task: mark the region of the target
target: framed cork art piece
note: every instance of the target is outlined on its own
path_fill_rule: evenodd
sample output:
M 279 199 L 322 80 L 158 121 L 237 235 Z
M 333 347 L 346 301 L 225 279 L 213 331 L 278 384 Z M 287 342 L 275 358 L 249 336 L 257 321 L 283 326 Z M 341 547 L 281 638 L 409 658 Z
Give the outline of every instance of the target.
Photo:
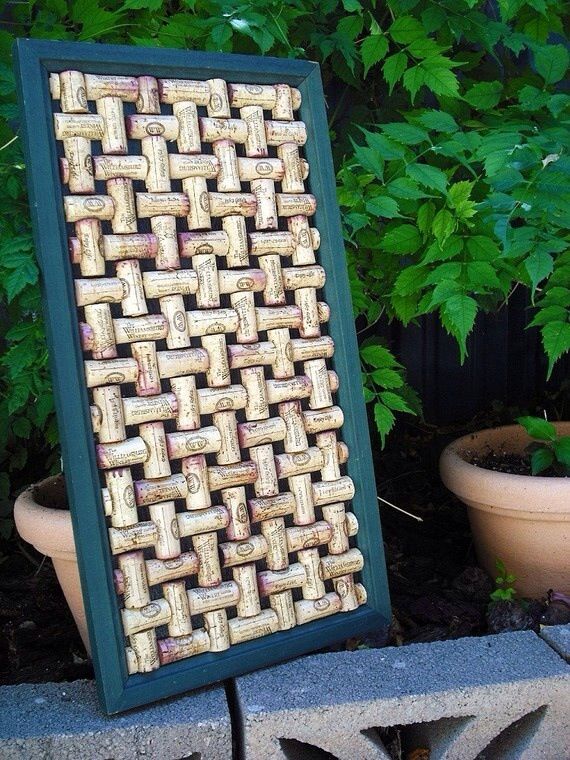
M 372 463 L 319 66 L 310 62 L 142 48 L 20 40 L 16 47 L 30 194 L 64 466 L 93 657 L 102 705 L 110 714 L 224 679 L 388 625 L 389 605 Z

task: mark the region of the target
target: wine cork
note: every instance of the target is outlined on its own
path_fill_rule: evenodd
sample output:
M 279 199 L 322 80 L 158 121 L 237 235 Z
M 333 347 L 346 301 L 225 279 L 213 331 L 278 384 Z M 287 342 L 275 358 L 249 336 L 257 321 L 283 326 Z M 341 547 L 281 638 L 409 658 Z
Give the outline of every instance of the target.
M 284 143 L 293 143 L 299 146 L 306 144 L 307 134 L 306 125 L 300 121 L 288 121 L 290 122 L 271 120 L 267 120 L 264 125 L 267 143 L 270 146 L 278 146 Z
M 209 466 L 208 473 L 209 486 L 211 491 L 238 486 L 246 485 L 255 481 L 257 477 L 257 469 L 255 463 L 251 461 L 238 462 L 239 463 L 222 466 Z
M 239 192 L 241 188 L 236 151 L 234 143 L 228 140 L 218 140 L 212 144 L 213 151 L 218 160 L 219 168 L 217 176 L 217 190 L 220 192 Z
M 283 285 L 281 263 L 281 259 L 279 254 L 268 254 L 260 255 L 259 264 L 265 275 L 264 302 L 267 306 L 286 305 L 286 297 Z
M 112 75 L 105 75 L 85 74 L 85 83 L 88 100 L 97 100 L 109 97 L 112 97 L 123 101 L 135 103 L 138 97 L 138 83 L 136 78 L 132 77 Z
M 198 278 L 198 288 L 196 294 L 196 300 L 197 304 L 200 309 L 208 309 L 220 306 L 220 297 L 216 259 L 215 254 L 196 254 L 193 258 L 192 264 Z
M 138 366 L 135 359 L 121 359 L 123 358 L 101 361 L 85 361 L 84 364 L 86 381 L 87 387 L 93 387 L 111 384 L 119 384 L 127 382 L 135 382 L 138 374 Z
M 279 571 L 268 570 L 258 573 L 257 580 L 260 595 L 265 596 L 279 593 L 295 588 L 299 588 L 306 584 L 307 576 L 304 565 L 300 562 L 289 565 L 286 569 Z
M 75 196 L 69 195 L 64 197 L 64 209 L 66 221 L 71 223 L 89 219 L 108 220 L 112 219 L 115 212 L 115 206 L 112 198 L 108 196 L 98 195 L 90 195 L 86 196 L 78 195 Z M 87 275 L 88 273 L 82 270 L 82 274 Z M 103 270 L 100 274 L 104 274 Z
M 145 180 L 148 172 L 148 160 L 143 156 L 121 156 L 101 155 L 99 156 L 93 156 L 93 162 L 95 179 L 100 180 L 108 180 L 114 178 L 122 177 L 134 180 Z
M 240 108 L 251 105 L 259 106 L 263 109 L 270 110 L 275 106 L 276 100 L 276 93 L 274 85 L 256 85 L 238 83 L 240 84 L 227 84 L 230 105 L 234 108 Z
M 180 217 L 187 216 L 189 212 L 189 201 L 186 193 L 136 193 L 136 205 L 139 218 L 148 218 L 156 216 L 169 216 Z
M 233 568 L 233 577 L 239 588 L 240 594 L 237 606 L 237 613 L 240 618 L 251 618 L 261 613 L 261 607 L 257 585 L 256 566 L 252 563 Z
M 228 98 L 228 94 L 225 80 L 217 78 L 217 79 L 206 80 L 210 90 L 210 98 L 207 107 L 208 116 L 220 118 L 229 118 L 231 114 Z
M 195 232 L 183 232 L 178 234 L 178 238 L 180 249 L 180 255 L 183 257 L 192 257 L 198 254 L 210 254 L 220 256 L 226 256 L 229 251 L 229 239 L 226 231 L 217 231 Z
M 358 521 L 355 515 L 350 512 L 346 512 L 345 528 L 348 536 L 354 536 L 358 531 L 359 526 Z
M 280 517 L 264 520 L 261 524 L 261 528 L 262 534 L 267 543 L 267 548 L 266 565 L 269 570 L 284 570 L 288 565 L 289 561 L 287 547 L 287 537 L 284 519 Z
M 254 523 L 268 520 L 293 514 L 295 507 L 295 500 L 293 494 L 285 492 L 272 496 L 255 498 L 248 500 L 251 521 Z
M 239 423 L 238 430 L 239 443 L 242 448 L 246 448 L 258 446 L 272 442 L 283 440 L 286 434 L 286 425 L 281 417 L 277 417 L 264 420 Z
M 186 101 L 193 101 L 196 105 L 207 106 L 210 99 L 210 89 L 207 82 L 201 81 L 174 79 L 164 79 L 160 78 L 158 81 L 160 101 L 163 103 L 174 104 Z
M 203 533 L 196 536 L 192 536 L 192 545 L 200 563 L 198 566 L 198 584 L 204 588 L 210 588 L 213 586 L 218 586 L 222 581 L 222 572 L 220 568 L 220 562 L 218 558 L 218 539 L 215 533 Z
M 227 346 L 230 367 L 233 369 L 239 369 L 257 366 L 258 365 L 269 365 L 273 363 L 275 356 L 275 347 L 271 342 L 266 341 L 255 344 L 231 344 Z
M 70 137 L 63 140 L 64 153 L 67 164 L 67 182 L 71 193 L 95 193 L 95 188 L 94 173 L 91 152 L 91 144 L 90 140 L 84 137 Z
M 273 158 L 259 158 L 237 157 L 237 168 L 239 180 L 243 182 L 259 179 L 267 179 L 275 181 L 281 181 L 284 176 L 285 168 L 282 160 Z
M 293 239 L 293 246 L 294 248 L 292 258 L 293 264 L 296 266 L 310 265 L 315 263 L 315 256 L 314 251 L 319 245 L 315 246 L 308 220 L 305 215 L 292 215 L 287 220 L 287 225 Z
M 239 214 L 246 217 L 251 217 L 255 215 L 256 211 L 256 199 L 254 195 L 249 193 L 225 193 L 213 192 L 209 194 L 209 201 L 210 213 L 212 217 L 221 217 Z
M 355 583 L 355 593 L 359 606 L 366 604 L 367 600 L 367 593 L 365 587 L 360 583 Z
M 144 291 L 149 298 L 158 298 L 171 295 L 189 295 L 196 292 L 198 285 L 198 279 L 196 273 L 190 269 L 181 269 L 172 271 L 150 271 L 142 273 L 142 278 L 144 286 Z
M 91 331 L 91 338 L 90 347 L 94 359 L 111 359 L 117 357 L 116 342 L 112 316 L 109 304 L 92 304 L 85 307 L 85 317 Z
M 156 265 L 156 269 L 177 269 L 180 265 L 177 241 L 176 221 L 175 217 L 166 213 L 152 216 L 150 220 L 150 225 L 156 239 L 157 244 Z M 187 209 L 186 204 L 182 208 Z
M 109 492 L 107 488 L 101 488 L 101 494 L 103 509 L 104 513 L 106 517 L 110 517 L 112 513 L 112 505 L 111 498 Z
M 265 557 L 268 550 L 268 546 L 264 537 L 260 535 L 253 535 L 243 540 L 220 543 L 219 548 L 224 568 L 243 564 L 245 562 L 251 562 L 256 561 Z
M 269 409 L 268 405 L 264 371 L 262 367 L 247 367 L 240 371 L 241 382 L 246 394 L 245 413 L 247 420 L 257 420 L 269 418 Z
M 222 506 L 217 506 L 191 512 L 177 513 L 177 519 L 181 537 L 193 536 L 226 528 L 229 523 L 229 515 L 226 508 Z
M 340 407 L 334 406 L 327 409 L 316 411 L 303 411 L 303 419 L 306 432 L 310 434 L 314 434 L 328 430 L 340 428 L 344 422 L 344 415 Z
M 141 76 L 137 78 L 138 80 L 138 96 L 136 102 L 136 109 L 138 113 L 153 114 L 160 114 L 160 103 L 158 87 L 158 82 L 154 77 L 148 76 Z
M 316 338 L 310 338 L 306 339 L 300 338 L 291 339 L 291 357 L 293 362 L 299 362 L 319 358 L 331 358 L 334 353 L 334 343 L 330 336 L 321 336 Z
M 86 87 L 84 75 L 77 71 L 70 70 L 59 73 L 59 96 L 61 108 L 65 113 L 79 114 L 88 112 Z
M 98 444 L 96 447 L 97 461 L 100 469 L 108 469 L 124 467 L 145 462 L 149 455 L 146 445 L 141 437 L 136 437 L 116 443 L 106 444 Z
M 316 482 L 312 484 L 315 505 L 322 505 L 332 503 L 338 501 L 350 501 L 354 496 L 355 491 L 354 484 L 351 478 L 346 475 L 337 480 L 330 482 Z
M 178 139 L 179 125 L 178 119 L 174 116 L 163 114 L 156 116 L 137 113 L 126 117 L 125 121 L 127 136 L 131 139 L 144 141 L 148 137 L 158 137 L 170 141 Z
M 123 290 L 123 296 L 121 304 L 123 315 L 128 316 L 139 316 L 147 314 L 148 312 L 139 262 L 136 260 L 123 260 L 116 263 L 116 273 Z
M 301 214 L 307 216 L 311 216 L 315 213 L 317 205 L 315 197 L 309 194 L 292 194 L 276 193 L 276 203 L 279 216 L 287 217 L 294 216 Z
M 310 474 L 303 474 L 289 477 L 288 482 L 289 488 L 295 499 L 295 508 L 293 518 L 295 525 L 308 525 L 313 523 L 315 519 L 311 478 Z
M 151 601 L 145 566 L 144 554 L 141 550 L 136 552 L 128 552 L 118 556 L 118 564 L 121 575 L 122 585 L 123 604 L 126 609 L 137 609 L 146 606 Z
M 231 293 L 230 298 L 231 304 L 238 316 L 238 326 L 236 330 L 236 340 L 241 343 L 256 343 L 258 340 L 258 334 L 256 328 L 256 319 L 255 302 L 253 292 L 245 292 L 241 293 Z
M 341 600 L 341 612 L 348 612 L 358 608 L 359 604 L 355 586 L 353 575 L 346 575 L 334 578 L 333 583 L 334 588 Z
M 205 350 L 196 348 L 192 348 L 173 351 L 161 351 L 157 352 L 157 358 L 160 375 L 162 379 L 172 378 L 205 371 L 209 364 L 208 354 Z
M 273 454 L 273 448 L 270 443 L 250 448 L 249 453 L 252 460 L 257 465 L 258 477 L 254 484 L 255 495 L 259 497 L 270 496 L 274 496 L 279 493 L 279 487 Z
M 293 104 L 291 88 L 288 84 L 275 84 L 276 97 L 276 101 L 272 111 L 272 115 L 273 119 L 291 121 L 293 120 Z
M 221 438 L 219 430 L 214 426 L 208 426 L 195 431 L 181 431 L 169 433 L 166 436 L 168 454 L 171 459 L 179 459 L 197 454 L 216 453 L 221 448 Z
M 209 651 L 210 644 L 208 635 L 204 629 L 196 629 L 190 635 L 173 638 L 172 637 L 161 639 L 158 643 L 158 654 L 161 666 Z
M 257 179 L 251 181 L 250 186 L 256 201 L 255 218 L 255 225 L 257 230 L 268 229 L 272 230 L 277 229 L 278 224 L 277 211 L 275 203 L 275 195 L 274 182 L 269 179 Z
M 259 256 L 274 254 L 285 257 L 292 256 L 294 249 L 294 241 L 291 232 L 279 231 L 277 232 L 253 232 L 249 234 L 249 238 L 252 255 Z
M 325 481 L 332 481 L 340 479 L 340 465 L 338 447 L 336 434 L 333 430 L 317 434 L 316 439 L 316 443 L 322 455 L 321 479 Z
M 120 177 L 120 178 L 111 179 L 107 181 L 107 193 L 112 198 L 114 205 L 114 213 L 111 222 L 113 233 L 120 234 L 137 233 L 137 220 L 134 195 L 132 184 L 132 180 Z
M 246 123 L 241 119 L 227 118 L 223 119 L 207 117 L 198 117 L 201 140 L 206 143 L 212 143 L 216 141 L 225 139 L 230 140 L 235 143 L 242 143 L 246 142 L 248 131 Z
M 174 637 L 189 635 L 192 633 L 192 628 L 189 604 L 184 581 L 175 581 L 162 584 L 162 589 L 166 601 L 167 601 L 171 611 L 171 618 L 168 624 L 168 630 L 169 636 Z
M 220 162 L 216 156 L 205 154 L 174 154 L 170 153 L 168 156 L 170 179 L 184 179 L 190 177 L 202 176 L 208 179 L 216 178 L 220 169 Z
M 240 541 L 248 538 L 251 534 L 250 524 L 248 511 L 246 503 L 246 495 L 244 487 L 231 488 L 223 489 L 221 493 L 222 500 L 228 511 L 230 520 L 226 530 L 226 536 L 231 541 Z
M 182 180 L 182 186 L 188 201 L 187 223 L 190 230 L 203 229 L 208 229 L 211 227 L 210 208 L 210 194 L 208 193 L 207 182 L 204 177 L 190 177 Z
M 138 370 L 135 387 L 137 395 L 143 397 L 154 396 L 160 393 L 161 389 L 160 376 L 155 341 L 145 341 L 133 342 L 131 346 L 131 353 L 137 364 Z
M 310 447 L 304 452 L 279 454 L 275 456 L 275 466 L 278 478 L 280 479 L 312 472 L 319 470 L 324 466 L 324 457 L 322 451 L 317 447 Z
M 111 261 L 129 259 L 143 259 L 152 258 L 156 256 L 158 249 L 158 243 L 155 235 L 147 234 L 133 234 L 131 235 L 107 235 L 103 236 L 103 246 L 104 256 L 106 260 Z
M 168 477 L 152 480 L 140 480 L 135 482 L 134 486 L 137 504 L 143 506 L 164 501 L 170 501 L 174 499 L 185 498 L 187 494 L 187 487 L 185 477 L 181 474 L 174 474 Z
M 222 582 L 219 586 L 211 588 L 192 588 L 187 591 L 192 615 L 202 614 L 236 605 L 239 598 L 239 588 L 234 581 Z
M 171 559 L 161 560 L 154 558 L 145 561 L 146 569 L 146 573 L 149 585 L 156 585 L 181 578 L 185 578 L 197 574 L 199 561 L 194 552 L 183 552 L 177 557 Z
M 348 551 L 349 547 L 345 508 L 343 503 L 334 503 L 322 506 L 322 512 L 324 520 L 331 526 L 332 533 L 328 546 L 329 553 L 333 555 L 341 555 Z
M 158 599 L 150 602 L 148 605 L 139 609 L 125 609 L 121 610 L 124 631 L 126 635 L 131 635 L 151 628 L 155 628 L 168 623 L 171 617 L 170 607 L 165 599 Z
M 279 413 L 285 424 L 286 428 L 286 433 L 284 441 L 284 448 L 286 453 L 297 453 L 306 451 L 308 447 L 308 442 L 303 421 L 301 406 L 299 401 L 282 402 L 278 406 Z
M 182 295 L 170 295 L 159 298 L 160 309 L 168 324 L 168 331 L 166 337 L 166 344 L 169 349 L 175 349 L 184 348 L 190 346 L 190 339 L 185 308 L 184 300 Z
M 247 157 L 266 157 L 268 154 L 263 109 L 258 106 L 245 106 L 240 109 L 240 115 L 246 128 L 245 151 Z
M 129 468 L 120 468 L 107 471 L 105 474 L 105 480 L 107 489 L 111 503 L 111 523 L 114 528 L 124 528 L 133 525 L 138 522 L 138 516 L 132 477 Z
M 122 402 L 120 389 L 116 386 L 103 386 L 93 389 L 93 400 L 100 413 L 101 424 L 99 429 L 98 438 L 100 443 L 112 443 L 124 440 L 126 436 Z
M 222 226 L 224 231 L 228 238 L 228 251 L 226 255 L 226 262 L 228 267 L 243 267 L 248 266 L 249 262 L 248 247 L 248 239 L 245 219 L 240 215 L 229 215 L 222 218 Z
M 148 136 L 141 139 L 141 151 L 147 160 L 148 164 L 148 172 L 145 180 L 146 188 L 150 193 L 171 192 L 171 187 L 169 165 L 169 158 L 167 146 L 165 138 L 160 136 Z
M 179 129 L 177 143 L 178 150 L 180 154 L 195 154 L 201 152 L 201 144 L 200 133 L 196 103 L 189 101 L 178 101 L 173 104 L 173 114 L 177 118 L 179 125 Z
M 332 535 L 332 531 L 331 527 L 327 522 L 321 521 L 317 521 L 311 525 L 303 526 L 298 526 L 287 528 L 286 534 L 288 551 L 291 552 L 312 548 L 321 545 L 329 543 Z
M 314 288 L 318 289 L 324 287 L 326 276 L 325 270 L 320 266 L 316 265 L 311 266 L 283 268 L 282 273 L 283 283 L 286 290 L 295 290 L 301 288 Z
M 277 615 L 272 609 L 266 609 L 256 616 L 247 618 L 238 617 L 229 620 L 229 627 L 230 641 L 232 645 L 269 635 L 278 631 L 278 620 Z
M 201 341 L 203 347 L 208 353 L 209 361 L 209 365 L 206 371 L 206 379 L 209 387 L 229 386 L 231 380 L 226 347 L 225 335 L 212 334 L 202 336 Z
M 265 283 L 265 274 L 262 269 L 251 269 L 245 270 L 241 269 L 232 271 L 224 269 L 218 272 L 219 289 L 220 293 L 227 294 L 251 293 L 264 291 Z
M 277 155 L 283 161 L 284 169 L 284 174 L 281 185 L 283 193 L 291 193 L 295 194 L 304 193 L 305 189 L 303 178 L 305 168 L 302 163 L 300 157 L 297 143 L 283 143 L 277 147 Z
M 247 398 L 246 389 L 241 385 L 229 385 L 231 386 L 216 388 L 203 388 L 198 390 L 200 414 L 204 415 L 222 411 L 241 409 L 245 407 Z
M 324 580 L 352 574 L 361 571 L 364 565 L 364 559 L 362 553 L 356 547 L 341 554 L 335 555 L 328 555 L 321 558 L 321 575 Z
M 271 607 L 278 617 L 278 626 L 280 631 L 288 630 L 296 626 L 296 621 L 293 599 L 291 591 L 285 591 L 280 593 L 272 594 L 269 599 Z
M 332 398 L 328 375 L 328 369 L 324 359 L 312 359 L 303 364 L 305 374 L 311 379 L 312 389 L 309 401 L 309 406 L 311 410 L 326 408 L 332 406 Z
M 144 673 L 153 671 L 160 667 L 155 629 L 153 629 L 129 636 L 130 647 L 134 653 L 136 661 L 136 672 Z
M 277 308 L 256 307 L 256 312 L 257 326 L 259 330 L 270 330 L 280 328 L 299 328 L 301 321 L 301 310 L 296 306 L 281 306 Z
M 167 446 L 163 422 L 150 422 L 139 425 L 139 434 L 145 443 L 148 451 L 148 455 L 144 463 L 144 477 L 149 479 L 165 477 L 171 475 L 170 465 L 168 457 Z
M 276 354 L 273 366 L 273 372 L 274 378 L 278 379 L 293 378 L 295 373 L 295 369 L 291 359 L 292 351 L 290 339 L 290 334 L 288 328 L 281 328 L 283 329 L 271 330 L 267 333 L 268 337 L 273 343 L 276 350 Z
M 340 465 L 344 464 L 348 461 L 349 457 L 349 453 L 348 446 L 343 442 L 337 443 L 338 459 Z
M 109 528 L 109 540 L 111 548 L 113 554 L 119 554 L 138 549 L 142 549 L 154 545 L 157 537 L 157 530 L 154 522 L 141 522 L 127 527 L 113 527 Z
M 219 451 L 216 455 L 216 460 L 219 465 L 228 464 L 239 462 L 241 458 L 240 445 L 238 439 L 236 417 L 234 411 L 221 411 L 213 413 L 213 422 L 220 432 L 221 440 L 221 446 Z
M 228 621 L 226 611 L 223 609 L 204 613 L 204 627 L 208 634 L 210 642 L 210 651 L 215 652 L 226 651 L 230 646 Z
M 108 154 L 123 155 L 128 153 L 127 142 L 123 113 L 123 103 L 120 97 L 106 96 L 97 99 L 96 103 L 97 113 L 102 116 L 105 124 L 105 128 L 103 136 L 101 140 L 101 146 L 104 153 Z
M 127 343 L 133 343 L 139 341 L 154 341 L 166 338 L 168 331 L 168 323 L 162 314 L 149 314 L 139 317 L 118 318 L 113 321 L 115 339 L 118 344 Z
M 197 392 L 196 391 L 196 382 L 194 376 L 184 376 L 177 378 L 171 378 L 171 386 L 177 401 L 177 405 L 176 426 L 178 430 L 194 430 L 199 428 L 200 424 L 200 417 Z
M 318 619 L 322 618 L 340 611 L 342 607 L 341 599 L 336 592 L 331 592 L 316 600 L 302 600 L 294 603 L 297 623 L 300 625 Z
M 78 262 L 82 276 L 89 277 L 97 276 L 105 274 L 105 260 L 101 246 L 101 226 L 99 220 L 86 218 L 80 220 L 75 223 L 75 231 L 77 236 Z

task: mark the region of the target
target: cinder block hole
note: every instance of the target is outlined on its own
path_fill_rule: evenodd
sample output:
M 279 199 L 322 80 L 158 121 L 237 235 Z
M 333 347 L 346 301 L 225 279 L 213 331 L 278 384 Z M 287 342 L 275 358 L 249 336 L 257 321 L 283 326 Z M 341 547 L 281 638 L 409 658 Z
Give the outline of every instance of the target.
M 279 740 L 282 751 L 287 760 L 338 760 L 335 756 L 315 746 L 298 740 L 281 738 Z
M 456 740 L 473 718 L 472 716 L 458 718 L 454 717 L 448 717 L 422 723 L 365 729 L 361 733 L 381 750 L 384 750 L 391 760 L 400 760 L 404 757 L 409 757 L 413 756 L 415 760 L 435 759 L 441 757 L 445 752 Z
M 477 757 L 476 760 L 517 760 L 530 743 L 548 710 L 548 706 L 544 705 L 518 719 L 502 730 Z

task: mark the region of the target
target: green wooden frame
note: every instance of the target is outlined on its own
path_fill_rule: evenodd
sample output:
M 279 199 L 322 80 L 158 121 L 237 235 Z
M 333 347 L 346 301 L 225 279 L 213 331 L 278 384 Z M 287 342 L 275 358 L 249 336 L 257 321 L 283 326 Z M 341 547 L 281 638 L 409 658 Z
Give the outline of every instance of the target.
M 14 48 L 20 93 L 30 201 L 38 261 L 42 275 L 44 312 L 65 472 L 96 677 L 102 706 L 111 714 L 297 656 L 369 630 L 386 628 L 390 619 L 390 606 L 365 407 L 360 379 L 356 338 L 346 268 L 322 85 L 317 63 L 249 56 L 36 40 L 18 40 Z M 331 308 L 329 331 L 337 347 L 333 365 L 340 378 L 338 402 L 345 412 L 343 436 L 351 452 L 347 470 L 357 486 L 352 508 L 361 525 L 356 542 L 366 561 L 361 575 L 369 596 L 367 604 L 350 613 L 335 615 L 257 640 L 235 645 L 225 652 L 203 654 L 165 666 L 151 673 L 127 675 L 123 633 L 112 576 L 113 570 L 96 463 L 74 297 L 48 83 L 48 73 L 76 69 L 92 73 L 198 79 L 220 77 L 237 82 L 270 83 L 283 82 L 299 88 L 304 98 L 300 113 L 309 130 L 305 153 L 311 167 L 310 190 L 319 200 L 315 221 L 321 235 L 320 260 L 328 273 L 324 294 Z

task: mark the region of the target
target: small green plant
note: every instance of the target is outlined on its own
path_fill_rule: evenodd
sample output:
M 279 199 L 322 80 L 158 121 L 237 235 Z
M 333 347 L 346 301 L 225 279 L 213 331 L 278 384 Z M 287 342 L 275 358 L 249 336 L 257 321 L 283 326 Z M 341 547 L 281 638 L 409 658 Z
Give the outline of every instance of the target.
M 554 425 L 546 419 L 530 416 L 517 417 L 517 422 L 523 426 L 526 431 L 535 440 L 526 448 L 530 455 L 532 475 L 537 475 L 551 467 L 557 476 L 566 477 L 570 476 L 570 435 L 559 436 Z
M 496 578 L 495 577 L 496 588 L 490 595 L 491 601 L 512 601 L 517 592 L 512 585 L 515 582 L 516 578 L 512 573 L 508 572 L 503 561 L 497 558 L 495 564 L 498 574 Z

